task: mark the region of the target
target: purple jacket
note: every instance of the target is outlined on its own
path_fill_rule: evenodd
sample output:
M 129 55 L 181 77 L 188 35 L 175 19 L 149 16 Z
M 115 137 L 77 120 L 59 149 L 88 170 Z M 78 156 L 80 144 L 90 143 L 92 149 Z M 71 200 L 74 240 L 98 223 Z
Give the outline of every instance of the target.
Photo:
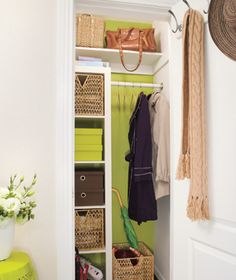
M 151 132 L 148 102 L 147 98 L 144 93 L 140 93 L 133 113 L 130 119 L 130 128 L 128 136 L 130 147 L 130 153 L 126 156 L 126 160 L 129 161 L 129 170 L 128 193 L 128 209 L 129 217 L 139 223 L 151 220 L 157 220 L 157 207 L 154 190 L 152 175 L 152 149 Z

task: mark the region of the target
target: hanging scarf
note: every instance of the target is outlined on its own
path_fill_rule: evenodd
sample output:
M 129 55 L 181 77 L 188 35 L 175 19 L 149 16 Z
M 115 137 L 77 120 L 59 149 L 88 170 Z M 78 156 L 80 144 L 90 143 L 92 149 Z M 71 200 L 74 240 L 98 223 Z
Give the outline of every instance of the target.
M 187 216 L 192 220 L 209 220 L 208 196 L 207 175 L 206 144 L 205 121 L 204 77 L 204 20 L 202 15 L 197 11 L 190 9 L 185 15 L 183 25 L 183 95 L 183 120 L 182 143 L 182 147 L 178 165 L 177 174 L 176 178 L 180 180 L 186 178 L 190 178 L 190 187 L 187 210 Z

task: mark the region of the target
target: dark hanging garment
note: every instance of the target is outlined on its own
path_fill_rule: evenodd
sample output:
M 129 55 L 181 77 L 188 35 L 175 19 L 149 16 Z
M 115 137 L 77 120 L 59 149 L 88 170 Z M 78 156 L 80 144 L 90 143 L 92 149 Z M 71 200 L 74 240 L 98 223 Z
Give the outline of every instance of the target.
M 140 223 L 150 220 L 157 220 L 157 207 L 154 190 L 152 175 L 152 149 L 151 132 L 148 102 L 147 98 L 144 93 L 140 93 L 133 113 L 130 120 L 130 127 L 128 136 L 130 147 L 130 153 L 126 156 L 126 160 L 129 161 L 129 170 L 128 193 L 128 212 L 130 218 Z

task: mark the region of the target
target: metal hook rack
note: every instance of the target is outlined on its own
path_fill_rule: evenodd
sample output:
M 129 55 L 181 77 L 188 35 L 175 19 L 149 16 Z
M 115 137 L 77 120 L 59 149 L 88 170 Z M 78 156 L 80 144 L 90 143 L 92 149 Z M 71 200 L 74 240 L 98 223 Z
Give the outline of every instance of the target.
M 183 2 L 187 5 L 190 10 L 191 8 L 191 7 L 187 0 L 183 0 Z
M 209 0 L 207 0 L 208 4 L 208 10 L 206 12 L 204 8 L 203 12 L 204 14 L 208 14 L 209 12 L 209 4 L 210 6 Z
M 180 33 L 183 29 L 183 25 L 178 23 L 178 20 L 175 14 L 172 10 L 168 10 L 168 11 L 172 17 L 173 17 L 176 24 L 176 28 L 174 30 L 171 26 L 171 30 L 173 33 L 177 33 L 177 31 L 180 31 Z M 192 8 L 188 1 L 186 0 L 182 0 L 187 6 L 189 10 L 192 9 Z M 204 8 L 202 11 L 204 14 L 208 14 L 209 12 L 209 7 L 210 3 L 209 2 L 211 1 L 207 0 L 208 4 L 208 8 L 207 12 Z
M 176 29 L 171 29 L 172 32 L 175 33 L 178 31 L 180 31 L 181 33 L 182 29 L 182 24 L 179 24 L 176 16 L 172 10 L 168 10 L 168 11 L 171 15 L 171 17 L 172 15 L 176 23 Z

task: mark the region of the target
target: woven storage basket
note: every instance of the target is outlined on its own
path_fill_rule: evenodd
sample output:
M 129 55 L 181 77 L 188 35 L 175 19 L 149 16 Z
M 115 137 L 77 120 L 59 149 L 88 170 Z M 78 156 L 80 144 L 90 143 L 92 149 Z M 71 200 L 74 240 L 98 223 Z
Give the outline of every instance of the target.
M 84 210 L 75 210 L 75 243 L 79 250 L 85 250 L 104 249 L 105 245 L 104 230 L 104 209 L 86 209 Z
M 92 47 L 103 48 L 104 42 L 104 21 L 103 19 L 99 17 L 86 14 L 81 14 L 77 16 L 77 40 L 76 44 L 77 46 L 86 47 Z
M 112 259 L 113 263 L 113 280 L 153 280 L 154 278 L 154 256 L 144 243 L 140 242 L 139 243 L 139 250 L 142 254 L 142 256 L 141 257 L 133 258 L 126 258 L 118 259 L 117 260 L 113 253 L 113 255 Z M 114 244 L 115 247 L 120 248 L 127 248 L 130 246 L 127 244 Z M 138 263 L 134 266 L 131 262 L 132 259 L 137 260 L 138 260 Z
M 101 74 L 86 74 L 76 73 L 75 76 L 75 114 L 78 115 L 103 115 L 104 113 L 104 76 Z

